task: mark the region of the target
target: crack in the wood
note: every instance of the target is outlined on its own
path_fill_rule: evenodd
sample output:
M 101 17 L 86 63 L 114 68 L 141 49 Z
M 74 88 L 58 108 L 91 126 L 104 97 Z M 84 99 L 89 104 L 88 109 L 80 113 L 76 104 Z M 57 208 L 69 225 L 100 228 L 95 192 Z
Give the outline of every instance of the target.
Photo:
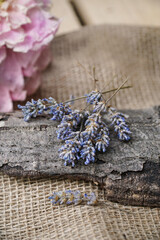
M 97 158 L 96 159 L 96 164 L 102 164 L 106 163 L 104 160 Z
M 1 115 L 0 116 L 0 121 L 7 121 L 9 117 L 9 115 L 3 114 Z

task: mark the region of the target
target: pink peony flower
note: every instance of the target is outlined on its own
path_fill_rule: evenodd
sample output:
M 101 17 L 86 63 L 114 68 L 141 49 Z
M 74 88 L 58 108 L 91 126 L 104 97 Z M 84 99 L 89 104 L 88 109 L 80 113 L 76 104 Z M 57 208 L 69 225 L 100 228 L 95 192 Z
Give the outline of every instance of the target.
M 6 0 L 0 0 L 0 112 L 7 112 L 12 110 L 13 108 L 12 100 L 23 100 L 26 98 L 26 94 L 31 94 L 39 87 L 41 80 L 40 74 L 42 70 L 44 70 L 50 61 L 49 44 L 54 37 L 59 27 L 60 21 L 51 16 L 46 10 L 50 0 Z

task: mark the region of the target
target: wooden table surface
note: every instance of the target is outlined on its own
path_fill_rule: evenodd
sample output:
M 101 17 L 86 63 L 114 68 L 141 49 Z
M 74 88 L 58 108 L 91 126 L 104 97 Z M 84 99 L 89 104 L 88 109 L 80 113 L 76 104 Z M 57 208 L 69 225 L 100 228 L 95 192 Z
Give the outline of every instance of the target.
M 120 24 L 131 25 L 154 26 L 160 26 L 160 0 L 120 0 L 122 1 L 116 0 L 52 0 L 52 5 L 51 12 L 56 16 L 63 19 L 58 34 L 62 34 L 76 30 L 80 29 L 84 25 L 94 25 L 107 23 L 110 24 Z

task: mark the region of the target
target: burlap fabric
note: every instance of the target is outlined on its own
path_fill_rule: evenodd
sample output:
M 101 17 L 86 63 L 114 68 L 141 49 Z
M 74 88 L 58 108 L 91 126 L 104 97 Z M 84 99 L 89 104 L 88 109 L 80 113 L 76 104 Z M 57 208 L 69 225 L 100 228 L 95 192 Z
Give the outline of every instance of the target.
M 160 210 L 156 209 L 132 207 L 126 207 L 113 203 L 108 203 L 104 191 L 91 183 L 80 181 L 46 179 L 35 180 L 27 179 L 19 179 L 0 174 L 0 239 L 23 239 L 27 240 L 32 239 L 78 239 L 104 239 L 108 240 L 135 239 L 160 239 Z M 160 104 L 160 29 L 156 28 L 130 27 L 118 26 L 101 26 L 97 27 L 86 27 L 80 31 L 55 38 L 52 48 L 54 56 L 52 64 L 44 74 L 44 80 L 41 88 L 34 97 L 47 97 L 52 96 L 61 101 L 69 98 L 71 94 L 75 96 L 79 96 L 93 89 L 94 85 L 93 81 L 85 71 L 77 62 L 81 62 L 89 70 L 96 66 L 96 78 L 99 79 L 98 84 L 99 89 L 109 89 L 117 87 L 122 81 L 121 76 L 129 76 L 129 80 L 128 84 L 134 87 L 131 89 L 123 90 L 111 101 L 112 105 L 118 108 L 142 108 Z M 99 197 L 100 203 L 95 207 L 83 205 L 79 206 L 62 206 L 54 207 L 49 203 L 48 196 L 54 191 L 63 190 L 66 189 L 77 189 L 89 193 L 94 190 Z M 82 102 L 79 102 L 77 106 L 82 107 Z

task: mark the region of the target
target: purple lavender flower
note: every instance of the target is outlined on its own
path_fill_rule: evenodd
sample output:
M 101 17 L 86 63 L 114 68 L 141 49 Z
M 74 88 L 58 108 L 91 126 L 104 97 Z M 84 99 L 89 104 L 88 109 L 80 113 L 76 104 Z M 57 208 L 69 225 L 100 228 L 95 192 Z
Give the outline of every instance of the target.
M 40 100 L 42 99 L 39 99 L 36 101 L 32 99 L 31 102 L 28 101 L 25 106 L 18 105 L 18 108 L 22 110 L 24 117 L 24 121 L 28 122 L 33 116 L 34 118 L 38 116 L 39 115 L 40 115 L 45 111 L 46 111 L 56 104 L 55 98 L 54 100 L 51 96 L 49 99 L 45 99 L 47 98 Z
M 66 204 L 69 205 L 74 203 L 74 192 L 70 190 L 66 190 L 65 192 Z
M 72 137 L 75 136 L 74 130 L 75 131 L 76 131 L 83 118 L 83 114 L 79 111 L 77 110 L 73 110 L 70 114 L 66 115 L 64 115 L 60 124 L 59 126 L 58 124 L 57 137 L 60 139 L 65 140 L 70 138 L 74 138 Z
M 94 147 L 94 146 L 91 141 L 87 141 L 82 143 L 81 142 L 82 148 L 80 152 L 80 156 L 84 161 L 85 159 L 85 165 L 87 165 L 91 162 L 95 162 L 95 155 L 96 151 Z
M 97 149 L 99 151 L 106 152 L 107 148 L 108 148 L 110 139 L 109 136 L 109 131 L 107 127 L 107 125 L 106 127 L 104 123 L 102 126 L 101 124 L 101 129 L 97 135 L 96 139 L 95 140 L 95 149 Z
M 109 108 L 109 114 L 108 114 L 111 121 L 111 125 L 114 126 L 114 131 L 118 134 L 118 138 L 121 140 L 126 141 L 130 140 L 130 136 L 131 132 L 128 127 L 128 126 L 125 121 L 125 117 L 127 116 L 122 113 L 115 111 L 117 110 L 113 108 Z
M 79 205 L 82 201 L 83 200 L 82 197 L 82 193 L 78 190 L 77 190 L 73 192 L 74 197 L 73 200 L 74 205 Z
M 78 126 L 83 118 L 83 114 L 78 110 L 73 110 L 69 113 L 71 114 L 65 115 L 64 116 L 62 120 L 62 122 L 70 122 L 72 127 L 76 129 L 77 129 Z
M 87 141 L 88 140 L 94 138 L 96 138 L 97 132 L 98 134 L 99 127 L 101 123 L 101 116 L 99 114 L 93 113 L 95 114 L 91 114 L 88 118 L 85 123 L 85 129 L 81 134 L 81 135 L 83 138 L 83 139 Z
M 102 94 L 98 91 L 93 91 L 88 94 L 86 94 L 87 98 L 87 103 L 94 104 L 96 102 L 97 102 L 101 101 L 102 97 Z
M 99 101 L 101 102 L 96 102 L 94 103 L 94 107 L 93 111 L 94 113 L 99 112 L 106 112 L 107 111 L 107 107 L 105 103 L 105 101 Z
M 51 203 L 56 205 L 61 204 L 63 203 L 60 198 L 62 198 L 62 192 L 53 192 L 53 195 L 48 198 L 51 200 Z
M 94 192 L 93 191 L 90 195 L 89 197 L 89 195 L 85 193 L 84 196 L 84 198 L 88 200 L 87 203 L 87 205 L 96 205 L 98 201 L 96 196 Z
M 63 191 L 53 192 L 52 196 L 49 197 L 50 200 L 53 205 L 59 205 L 64 204 L 68 205 L 72 204 L 77 205 L 81 204 L 83 202 L 88 204 L 89 205 L 96 205 L 98 201 L 96 196 L 93 192 L 89 195 L 85 193 L 86 194 L 82 194 L 79 190 L 73 191 L 75 190 L 65 190 Z
M 60 103 L 58 104 L 57 102 L 57 104 L 51 107 L 50 110 L 49 114 L 51 114 L 54 116 L 50 119 L 52 120 L 61 121 L 64 115 L 67 115 L 71 113 L 72 111 L 69 105 L 67 104 Z
M 57 137 L 59 139 L 66 140 L 73 137 L 73 133 L 72 135 L 73 131 L 72 128 L 71 123 L 67 122 L 61 122 L 59 126 L 58 124 Z
M 75 161 L 80 159 L 79 154 L 81 146 L 80 145 L 79 141 L 75 139 L 65 140 L 65 145 L 62 146 L 59 150 L 60 155 L 59 153 L 60 158 L 64 160 L 65 161 L 64 165 L 67 166 L 65 165 L 71 164 L 73 168 L 75 165 Z
M 53 192 L 53 195 L 48 198 L 50 199 L 52 204 L 56 205 L 60 205 L 65 203 L 65 204 L 69 205 L 72 204 L 77 205 L 81 203 L 83 199 L 82 196 L 81 192 L 78 190 L 74 191 L 70 190 L 64 190 L 66 191 Z

